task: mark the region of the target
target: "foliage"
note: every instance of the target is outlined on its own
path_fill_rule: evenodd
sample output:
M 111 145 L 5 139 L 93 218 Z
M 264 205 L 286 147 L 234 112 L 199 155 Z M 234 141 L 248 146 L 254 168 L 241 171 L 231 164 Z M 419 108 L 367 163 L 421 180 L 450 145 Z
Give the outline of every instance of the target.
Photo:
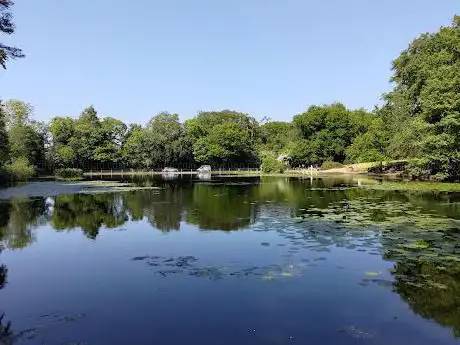
M 100 121 L 100 126 L 98 136 L 99 144 L 95 148 L 93 152 L 93 160 L 100 162 L 119 162 L 121 159 L 121 150 L 124 138 L 127 130 L 127 127 L 122 121 L 109 117 Z
M 138 125 L 133 125 L 127 132 L 122 150 L 123 161 L 130 167 L 156 167 L 173 166 L 193 161 L 191 144 L 185 133 L 184 125 L 179 122 L 179 116 L 176 114 L 171 114 L 164 112 L 153 117 L 149 122 L 145 128 Z
M 129 129 L 125 138 L 124 145 L 122 149 L 122 156 L 125 163 L 130 167 L 136 168 L 139 167 L 151 167 L 153 163 L 152 155 L 150 151 L 154 148 L 151 138 L 150 132 L 138 125 L 134 125 Z
M 35 168 L 28 162 L 27 158 L 23 157 L 18 157 L 8 164 L 5 167 L 6 172 L 10 175 L 11 179 L 17 181 L 25 181 L 29 179 L 35 175 Z
M 211 134 L 215 126 L 227 123 L 231 123 L 246 131 L 252 142 L 255 140 L 258 130 L 258 124 L 255 119 L 247 114 L 229 110 L 221 110 L 223 111 L 203 112 L 199 112 L 193 119 L 185 121 L 185 124 L 188 135 L 196 140 Z
M 5 121 L 6 126 L 8 130 L 15 127 L 24 125 L 32 122 L 31 116 L 33 115 L 34 110 L 33 106 L 29 103 L 19 100 L 15 99 L 11 99 L 6 101 L 4 105 Z
M 385 158 L 385 151 L 387 140 L 383 126 L 383 122 L 381 118 L 373 118 L 371 122 L 368 125 L 367 131 L 356 136 L 352 141 L 351 145 L 348 146 L 345 151 L 346 153 L 347 161 L 357 163 L 380 161 Z
M 390 135 L 392 136 L 387 147 L 387 151 L 388 157 L 395 159 L 414 158 L 419 157 L 423 154 L 422 138 L 426 135 L 427 125 L 422 119 L 415 117 L 403 122 L 403 125 Z
M 304 139 L 300 139 L 289 143 L 287 146 L 287 150 L 288 152 L 290 165 L 294 167 L 310 165 L 313 162 L 319 161 L 318 152 L 320 148 L 316 145 L 319 143 L 315 141 L 312 142 Z
M 97 113 L 93 106 L 84 109 L 79 118 L 75 121 L 74 128 L 74 134 L 70 140 L 69 145 L 75 153 L 77 161 L 84 166 L 93 164 L 95 160 L 95 150 L 101 142 L 100 132 L 101 126 Z
M 229 122 L 220 124 L 214 126 L 212 132 L 196 141 L 193 146 L 195 159 L 201 163 L 223 164 L 227 163 L 246 162 L 254 162 L 256 159 L 254 149 L 254 145 L 251 140 L 249 131 L 234 122 Z
M 394 74 L 392 80 L 396 85 L 395 89 L 385 96 L 386 102 L 383 111 L 387 123 L 399 119 L 399 128 L 394 128 L 391 140 L 390 150 L 400 157 L 421 157 L 420 164 L 424 163 L 424 166 L 417 165 L 413 169 L 424 170 L 429 176 L 433 175 L 440 179 L 456 180 L 460 178 L 460 172 L 458 168 L 460 156 L 460 17 L 456 16 L 451 26 L 443 27 L 437 32 L 423 34 L 412 42 L 409 46 L 393 63 L 393 70 Z
M 153 117 L 147 125 L 147 129 L 150 131 L 151 139 L 155 145 L 156 149 L 153 153 L 158 165 L 168 166 L 169 165 L 175 165 L 181 162 L 186 162 L 191 160 L 191 146 L 186 137 L 185 136 L 185 127 L 180 123 L 178 114 L 171 114 L 164 112 Z
M 344 165 L 338 162 L 328 161 L 322 162 L 321 169 L 326 170 L 338 168 L 342 168 L 343 166 Z
M 63 169 L 59 169 L 55 170 L 55 176 L 60 177 L 66 179 L 79 179 L 83 177 L 83 171 L 82 169 L 70 168 L 61 168 Z
M 122 147 L 126 137 L 127 127 L 122 121 L 109 117 L 101 119 L 92 105 L 83 111 L 78 119 L 74 119 L 67 117 L 56 117 L 51 120 L 50 125 L 50 133 L 52 140 L 52 144 L 51 148 L 53 164 L 59 167 L 71 166 L 77 163 L 82 167 L 88 167 L 95 163 L 119 163 L 122 159 Z
M 259 126 L 256 120 L 247 114 L 229 110 L 225 110 L 218 112 L 200 112 L 195 118 L 185 121 L 186 138 L 193 148 L 193 159 L 199 163 L 209 164 L 246 163 L 251 163 L 257 161 L 256 143 L 259 135 Z
M 10 8 L 15 3 L 11 0 L 0 0 L 0 32 L 9 35 L 13 34 L 15 30 L 15 26 L 12 20 L 12 16 Z M 25 57 L 23 53 L 20 49 L 13 47 L 0 43 L 0 65 L 6 70 L 6 62 L 10 59 L 20 58 Z
M 75 160 L 75 154 L 71 147 L 67 145 L 63 145 L 54 148 L 54 162 L 58 167 L 61 166 L 68 166 L 73 164 Z
M 314 164 L 320 164 L 327 160 L 339 162 L 344 162 L 346 157 L 346 149 L 358 135 L 367 132 L 375 116 L 367 113 L 363 110 L 349 111 L 343 104 L 337 103 L 332 105 L 322 106 L 312 106 L 305 112 L 294 117 L 293 124 L 298 130 L 302 139 L 295 144 L 290 146 L 290 155 L 295 166 L 302 162 L 307 165 Z
M 4 108 L 2 103 L 0 103 L 0 167 L 8 160 L 9 156 L 9 143 L 8 134 L 6 129 L 6 125 Z
M 74 134 L 74 120 L 69 117 L 54 117 L 51 121 L 49 127 L 49 131 L 51 138 L 52 143 L 51 150 L 51 156 L 52 164 L 58 167 L 65 166 L 71 166 L 75 162 L 76 156 L 75 152 L 70 145 L 71 140 Z
M 268 122 L 260 126 L 260 135 L 261 151 L 267 151 L 272 152 L 276 154 L 282 153 L 290 141 L 296 139 L 297 135 L 296 131 L 292 124 L 287 122 L 282 122 L 275 121 L 271 122 Z
M 286 168 L 285 164 L 281 161 L 278 161 L 275 157 L 270 155 L 266 155 L 262 160 L 262 164 L 261 168 L 264 173 L 284 173 L 284 172 Z
M 30 104 L 17 100 L 8 100 L 3 107 L 3 111 L 5 115 L 5 121 L 8 137 L 9 151 L 8 155 L 12 160 L 22 157 L 26 158 L 29 163 L 34 166 L 40 166 L 45 160 L 45 144 L 47 140 L 47 128 L 45 124 L 32 120 L 33 108 Z
M 12 128 L 9 133 L 10 151 L 10 155 L 12 159 L 20 157 L 25 157 L 32 165 L 37 166 L 43 162 L 45 158 L 45 139 L 44 134 L 39 128 L 34 125 L 22 125 Z

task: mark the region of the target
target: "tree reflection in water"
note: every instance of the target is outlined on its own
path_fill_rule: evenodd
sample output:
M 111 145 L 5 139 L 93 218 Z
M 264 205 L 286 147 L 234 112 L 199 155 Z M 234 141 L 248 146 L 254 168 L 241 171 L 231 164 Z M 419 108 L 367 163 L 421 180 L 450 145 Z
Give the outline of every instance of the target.
M 1 312 L 0 319 L 0 344 L 5 345 L 9 344 L 13 344 L 15 338 L 13 332 L 11 328 L 11 321 L 5 321 L 5 314 Z M 0 268 L 0 290 L 4 288 L 7 282 L 7 276 L 8 270 L 5 265 L 1 265 Z
M 460 264 L 450 264 L 443 266 L 429 262 L 423 261 L 396 262 L 394 273 L 395 280 L 394 285 L 394 289 L 411 308 L 416 313 L 427 319 L 434 320 L 439 324 L 452 329 L 455 336 L 460 338 Z
M 276 231 L 291 243 L 292 251 L 309 250 L 325 251 L 331 246 L 339 246 L 354 250 L 366 251 L 394 262 L 393 281 L 385 282 L 378 279 L 367 279 L 365 283 L 377 282 L 392 287 L 417 314 L 450 328 L 460 337 L 460 257 L 459 240 L 460 196 L 455 194 L 420 194 L 385 191 L 375 191 L 346 187 L 354 182 L 350 180 L 334 179 L 303 180 L 287 178 L 240 178 L 227 180 L 195 181 L 179 179 L 170 181 L 142 180 L 141 184 L 162 186 L 162 191 L 142 190 L 118 193 L 60 195 L 49 199 L 39 198 L 0 201 L 0 238 L 4 247 L 12 250 L 26 247 L 34 242 L 34 229 L 41 224 L 48 224 L 58 231 L 78 229 L 84 232 L 88 238 L 96 239 L 101 228 L 112 229 L 119 228 L 127 222 L 147 221 L 154 228 L 161 231 L 180 230 L 182 221 L 204 230 L 232 231 L 251 227 L 255 230 Z M 135 259 L 159 268 L 157 273 L 167 275 L 184 273 L 197 277 L 216 278 L 254 276 L 271 278 L 299 274 L 299 267 L 263 267 L 223 270 L 218 267 L 200 267 L 196 258 L 174 258 L 170 263 L 168 258 L 141 257 Z M 1 319 L 0 333 L 6 338 L 10 337 L 11 327 Z M 0 288 L 5 287 L 8 269 L 0 265 Z M 270 224 L 264 227 L 264 219 L 270 219 Z

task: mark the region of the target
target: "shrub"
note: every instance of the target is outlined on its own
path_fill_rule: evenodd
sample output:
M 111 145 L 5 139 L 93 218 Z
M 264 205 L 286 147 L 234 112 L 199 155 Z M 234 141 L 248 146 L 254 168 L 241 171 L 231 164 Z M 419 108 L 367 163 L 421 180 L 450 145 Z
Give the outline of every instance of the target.
M 266 155 L 262 160 L 262 171 L 265 173 L 284 173 L 284 172 L 286 168 L 285 164 L 283 162 L 279 161 L 274 157 L 269 155 Z
M 425 158 L 411 160 L 407 167 L 406 173 L 413 179 L 429 179 L 439 181 L 458 181 L 460 178 L 460 160 L 453 158 L 447 158 L 447 159 L 436 157 L 423 157 Z
M 406 161 L 395 161 L 391 162 L 380 162 L 377 164 L 369 167 L 368 169 L 368 173 L 378 174 L 391 173 L 395 174 L 396 173 L 400 174 L 405 175 L 409 174 L 408 169 L 408 162 Z
M 26 181 L 35 175 L 35 168 L 31 165 L 29 163 L 27 159 L 23 157 L 19 157 L 9 164 L 5 165 L 5 170 L 9 176 L 11 180 L 18 181 Z
M 55 176 L 66 179 L 79 179 L 83 177 L 83 171 L 82 169 L 72 168 L 61 168 L 63 169 L 59 169 L 55 170 Z
M 342 168 L 343 166 L 344 165 L 338 162 L 330 161 L 326 161 L 321 165 L 321 169 L 326 170 L 337 168 Z

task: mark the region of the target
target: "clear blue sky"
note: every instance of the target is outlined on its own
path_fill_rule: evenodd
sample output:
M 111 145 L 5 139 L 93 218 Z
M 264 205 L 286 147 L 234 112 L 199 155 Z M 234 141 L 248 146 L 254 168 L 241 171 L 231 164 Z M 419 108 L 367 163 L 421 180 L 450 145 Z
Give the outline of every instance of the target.
M 32 103 L 36 110 L 36 119 L 45 120 L 57 115 L 77 116 L 86 105 L 93 104 L 100 113 L 131 122 L 145 123 L 152 115 L 164 110 L 180 113 L 182 119 L 190 118 L 199 110 L 215 110 L 227 108 L 248 112 L 259 119 L 265 115 L 278 120 L 288 120 L 311 105 L 340 101 L 351 107 L 365 107 L 371 109 L 379 100 L 381 93 L 389 89 L 391 60 L 419 33 L 436 30 L 440 25 L 449 25 L 455 13 L 460 14 L 459 0 L 232 0 L 78 0 L 18 0 L 13 10 L 17 27 L 17 34 L 2 41 L 22 47 L 28 58 L 11 63 L 7 71 L 0 71 L 0 95 L 1 99 L 16 98 Z

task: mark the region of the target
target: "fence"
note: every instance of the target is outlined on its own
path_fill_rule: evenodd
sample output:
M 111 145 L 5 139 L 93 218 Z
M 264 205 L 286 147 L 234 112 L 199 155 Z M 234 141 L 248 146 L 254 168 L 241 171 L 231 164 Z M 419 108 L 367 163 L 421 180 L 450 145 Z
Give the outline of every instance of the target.
M 90 169 L 89 171 L 85 171 L 86 174 L 93 175 L 108 176 L 139 175 L 160 174 L 165 173 L 167 174 L 172 172 L 163 172 L 162 169 L 119 169 L 121 170 L 113 169 Z M 250 172 L 256 172 L 261 170 L 258 168 L 251 168 L 245 167 L 243 168 L 226 168 L 212 169 L 212 173 Z M 178 169 L 177 173 L 186 174 L 194 174 L 198 173 L 196 169 Z
M 134 171 L 139 172 L 143 171 L 148 172 L 160 172 L 167 167 L 172 167 L 184 172 L 189 171 L 195 171 L 202 165 L 195 163 L 181 163 L 170 165 L 165 164 L 154 166 L 139 167 L 127 165 L 123 163 L 113 162 L 77 162 L 68 166 L 67 164 L 65 168 L 76 168 L 81 169 L 85 172 L 101 172 L 106 173 L 111 171 L 115 172 L 119 172 L 123 171 L 128 172 Z M 211 164 L 212 171 L 255 171 L 260 170 L 260 164 L 256 163 L 240 162 L 235 163 Z M 52 172 L 56 169 L 61 168 L 58 166 L 47 162 L 43 162 L 37 166 L 38 171 L 45 173 L 46 172 Z

